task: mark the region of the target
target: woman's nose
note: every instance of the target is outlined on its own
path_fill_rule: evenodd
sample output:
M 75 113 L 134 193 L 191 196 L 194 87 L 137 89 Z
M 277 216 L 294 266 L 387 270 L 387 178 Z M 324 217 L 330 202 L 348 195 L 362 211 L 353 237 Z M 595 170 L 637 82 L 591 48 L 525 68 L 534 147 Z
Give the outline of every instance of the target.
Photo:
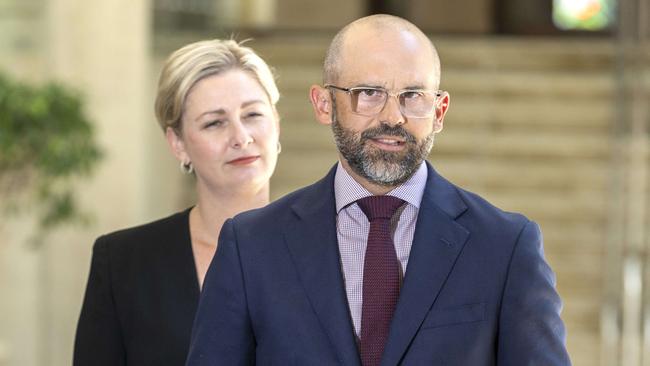
M 246 127 L 240 120 L 236 120 L 231 124 L 232 128 L 231 135 L 231 147 L 239 149 L 240 148 L 244 148 L 254 141 L 253 137 Z

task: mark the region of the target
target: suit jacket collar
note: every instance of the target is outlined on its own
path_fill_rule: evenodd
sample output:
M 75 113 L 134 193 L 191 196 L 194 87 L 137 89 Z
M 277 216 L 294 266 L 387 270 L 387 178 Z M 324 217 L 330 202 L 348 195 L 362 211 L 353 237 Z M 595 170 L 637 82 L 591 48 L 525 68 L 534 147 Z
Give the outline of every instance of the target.
M 427 162 L 428 178 L 419 213 L 407 270 L 382 361 L 382 365 L 397 365 L 400 361 L 442 288 L 469 235 L 468 231 L 455 221 L 467 208 L 454 186 L 435 172 L 432 166 Z M 335 167 L 322 180 L 305 189 L 292 206 L 296 219 L 285 230 L 285 240 L 308 298 L 342 364 L 347 365 L 360 365 L 359 357 L 345 292 L 336 233 L 336 211 L 333 187 Z
M 459 195 L 456 187 L 435 172 L 431 165 L 427 163 L 429 171 L 427 186 L 421 204 L 408 265 L 396 310 L 391 324 L 391 328 L 382 360 L 382 366 L 398 365 L 436 299 L 464 246 L 469 235 L 468 231 L 455 220 L 466 211 L 467 207 Z
M 344 282 L 340 265 L 340 258 L 336 233 L 336 212 L 333 187 L 335 168 L 333 168 L 324 179 L 305 189 L 300 197 L 291 207 L 296 217 L 287 227 L 285 233 L 285 241 L 309 301 L 342 365 L 361 366 L 344 287 Z

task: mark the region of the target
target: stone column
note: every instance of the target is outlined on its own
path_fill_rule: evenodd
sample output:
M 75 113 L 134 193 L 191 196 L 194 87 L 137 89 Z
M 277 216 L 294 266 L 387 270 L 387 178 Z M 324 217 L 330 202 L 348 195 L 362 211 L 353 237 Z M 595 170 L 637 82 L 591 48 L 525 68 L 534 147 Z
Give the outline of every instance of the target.
M 161 137 L 154 122 L 150 92 L 149 62 L 151 51 L 150 0 L 116 0 L 106 1 L 66 0 L 50 0 L 48 6 L 46 39 L 48 67 L 53 78 L 60 79 L 81 89 L 85 94 L 87 110 L 95 124 L 98 141 L 105 153 L 105 158 L 90 182 L 85 182 L 79 193 L 83 207 L 88 207 L 95 216 L 94 226 L 84 229 L 70 227 L 57 233 L 41 250 L 42 274 L 38 284 L 40 293 L 41 345 L 42 365 L 70 365 L 73 346 L 73 338 L 90 262 L 91 245 L 98 234 L 147 221 L 152 215 L 148 211 L 148 188 L 162 177 L 150 177 L 150 136 Z
M 650 366 L 650 141 L 650 66 L 650 0 L 621 0 L 620 4 L 617 41 L 618 113 L 614 131 L 615 145 L 612 168 L 612 209 L 610 213 L 610 239 L 607 252 L 607 272 L 606 295 L 602 313 L 602 365 L 613 366 Z

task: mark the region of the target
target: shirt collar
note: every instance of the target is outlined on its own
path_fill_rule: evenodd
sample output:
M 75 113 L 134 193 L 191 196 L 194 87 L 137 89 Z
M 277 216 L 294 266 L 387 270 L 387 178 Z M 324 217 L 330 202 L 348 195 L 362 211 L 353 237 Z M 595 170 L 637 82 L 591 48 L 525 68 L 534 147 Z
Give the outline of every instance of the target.
M 334 180 L 334 188 L 336 208 L 337 214 L 344 208 L 362 198 L 373 195 L 369 191 L 359 184 L 343 167 L 340 161 L 338 162 Z M 386 194 L 392 196 L 399 198 L 414 206 L 419 209 L 426 184 L 428 173 L 424 160 L 415 173 L 405 182 Z

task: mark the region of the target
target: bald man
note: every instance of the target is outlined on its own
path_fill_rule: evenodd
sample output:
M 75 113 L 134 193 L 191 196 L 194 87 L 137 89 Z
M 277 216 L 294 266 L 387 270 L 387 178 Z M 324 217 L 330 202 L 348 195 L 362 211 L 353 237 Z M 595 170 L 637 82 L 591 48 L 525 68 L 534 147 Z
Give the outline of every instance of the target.
M 353 366 L 436 365 L 480 366 L 485 365 L 571 365 L 565 347 L 565 329 L 560 317 L 561 301 L 555 290 L 555 276 L 544 260 L 540 228 L 522 215 L 505 212 L 442 178 L 426 160 L 436 134 L 442 131 L 444 118 L 449 106 L 449 93 L 439 90 L 440 66 L 437 52 L 427 37 L 412 24 L 398 17 L 379 15 L 359 19 L 342 29 L 334 38 L 325 58 L 323 85 L 311 86 L 310 97 L 318 123 L 331 126 L 340 159 L 321 181 L 290 194 L 264 208 L 241 214 L 224 223 L 215 257 L 206 277 L 195 323 L 187 365 L 349 365 Z

